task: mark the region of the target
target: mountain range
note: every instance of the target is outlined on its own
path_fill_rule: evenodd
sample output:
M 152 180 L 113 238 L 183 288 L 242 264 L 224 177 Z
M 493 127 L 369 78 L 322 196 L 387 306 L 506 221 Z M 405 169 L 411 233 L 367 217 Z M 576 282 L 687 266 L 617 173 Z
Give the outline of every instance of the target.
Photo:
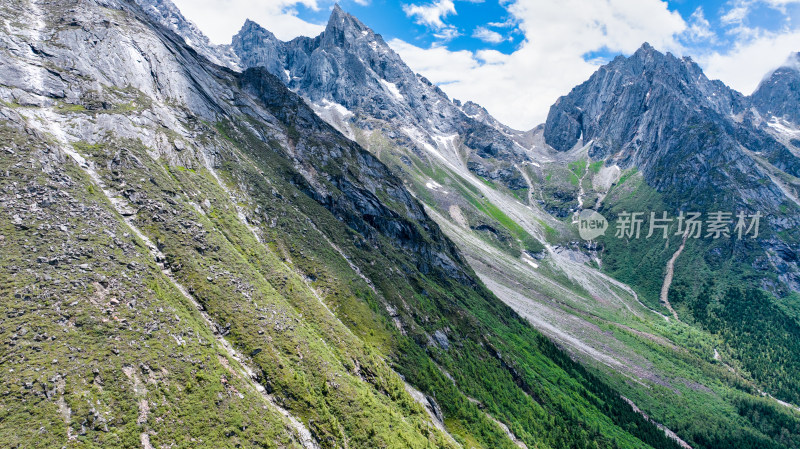
M 227 46 L 214 45 L 167 0 L 7 0 L 0 7 L 6 30 L 0 34 L 0 185 L 0 297 L 3 301 L 0 439 L 4 447 L 345 447 L 791 448 L 800 445 L 800 314 L 797 229 L 800 187 L 797 54 L 768 76 L 749 98 L 705 76 L 697 64 L 645 46 L 629 57 L 618 57 L 553 105 L 546 123 L 527 131 L 511 130 L 474 102 L 456 100 L 406 65 L 379 35 L 336 5 L 323 34 L 284 42 L 250 20 Z M 764 214 L 760 235 L 750 239 L 687 238 L 671 223 L 667 239 L 580 239 L 572 217 L 585 208 L 604 214 L 614 228 L 627 212 L 743 211 Z

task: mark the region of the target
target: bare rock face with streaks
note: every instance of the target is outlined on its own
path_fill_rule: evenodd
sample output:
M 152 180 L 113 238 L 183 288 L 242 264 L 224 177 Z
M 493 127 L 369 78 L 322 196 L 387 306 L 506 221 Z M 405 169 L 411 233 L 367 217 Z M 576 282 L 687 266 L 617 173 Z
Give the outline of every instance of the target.
M 233 47 L 243 67 L 264 67 L 311 103 L 318 111 L 327 109 L 338 114 L 344 134 L 352 133 L 351 127 L 369 133 L 377 130 L 398 145 L 415 148 L 421 154 L 441 153 L 453 164 L 466 164 L 475 173 L 517 189 L 526 186 L 524 179 L 513 167 L 514 162 L 527 160 L 526 150 L 514 140 L 513 136 L 496 127 L 500 123 L 472 117 L 447 97 L 444 92 L 425 78 L 413 72 L 381 37 L 336 5 L 324 32 L 315 38 L 299 37 L 288 42 L 279 41 L 272 33 L 249 20 L 233 39 Z
M 641 171 L 647 184 L 661 193 L 672 210 L 746 210 L 766 214 L 771 235 L 762 237 L 759 244 L 772 256 L 774 266 L 791 289 L 800 290 L 799 271 L 794 257 L 780 258 L 784 253 L 770 236 L 795 229 L 800 222 L 795 184 L 790 180 L 800 176 L 800 161 L 788 138 L 779 135 L 769 122 L 777 117 L 792 119 L 792 78 L 797 76 L 796 70 L 789 68 L 780 69 L 749 99 L 718 81 L 709 80 L 693 60 L 660 53 L 646 43 L 630 57 L 618 57 L 598 70 L 590 79 L 559 99 L 551 108 L 543 132 L 546 143 L 562 153 L 580 146 L 587 146 L 589 158 L 624 168 L 635 168 Z M 773 97 L 785 99 L 785 104 L 765 105 L 769 86 L 775 89 Z M 795 237 L 787 236 L 789 245 Z
M 800 127 L 800 53 L 793 53 L 785 63 L 764 79 L 750 98 L 752 102 L 761 114 L 789 121 L 795 125 Z M 799 143 L 795 143 L 796 148 Z

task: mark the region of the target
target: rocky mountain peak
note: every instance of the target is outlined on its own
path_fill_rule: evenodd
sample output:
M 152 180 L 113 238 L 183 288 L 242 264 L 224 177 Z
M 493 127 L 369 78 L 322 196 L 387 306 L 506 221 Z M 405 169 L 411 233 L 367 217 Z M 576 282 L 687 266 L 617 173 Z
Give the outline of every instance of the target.
M 357 39 L 367 37 L 374 40 L 374 33 L 356 18 L 343 10 L 335 3 L 324 32 L 321 37 L 323 47 L 334 47 L 345 48 Z
M 284 45 L 273 33 L 251 20 L 247 19 L 240 30 L 232 39 L 232 47 L 237 54 L 243 67 L 251 67 L 256 65 L 264 67 L 271 73 L 278 77 L 284 82 L 288 82 L 288 77 L 283 69 L 283 62 L 286 57 Z M 239 50 L 243 48 L 252 49 L 246 53 Z
M 753 104 L 761 114 L 786 120 L 800 126 L 800 53 L 792 53 L 784 64 L 764 79 L 751 97 Z
M 559 151 L 567 151 L 580 141 L 587 143 L 601 131 L 610 139 L 601 153 L 606 154 L 631 137 L 625 134 L 634 131 L 634 126 L 618 126 L 622 121 L 628 120 L 630 125 L 639 122 L 645 112 L 668 106 L 672 109 L 693 110 L 707 109 L 728 117 L 745 109 L 743 97 L 720 82 L 709 80 L 698 65 L 688 57 L 680 59 L 670 53 L 661 53 L 646 43 L 630 57 L 619 56 L 595 72 L 589 80 L 573 89 L 569 95 L 560 98 L 550 110 L 544 132 L 547 143 Z M 603 145 L 596 142 L 598 148 Z
M 328 29 L 333 28 L 342 29 L 351 27 L 355 25 L 363 27 L 363 25 L 353 16 L 346 12 L 336 3 L 332 9 L 327 26 Z
M 256 22 L 248 18 L 244 23 L 238 34 L 240 35 L 245 34 L 254 33 L 258 33 L 270 38 L 277 40 L 277 37 L 270 31 L 260 25 Z
M 701 83 L 708 81 L 699 66 L 690 57 L 679 58 L 669 52 L 662 53 L 646 42 L 640 48 L 629 57 L 619 56 L 606 66 L 609 69 L 619 71 L 630 76 L 642 76 L 653 81 L 662 81 L 679 79 Z
M 633 55 L 635 57 L 644 58 L 651 57 L 664 56 L 660 52 L 655 49 L 652 45 L 645 41 Z
M 510 160 L 525 159 L 524 149 L 512 141 L 507 129 L 493 119 L 480 106 L 468 102 L 463 110 L 449 99 L 441 89 L 413 72 L 379 35 L 337 5 L 333 8 L 326 29 L 316 38 L 300 37 L 288 42 L 280 42 L 255 25 L 247 25 L 233 40 L 233 47 L 241 59 L 244 67 L 263 67 L 283 81 L 292 90 L 305 97 L 318 113 L 337 126 L 345 135 L 354 136 L 351 125 L 371 133 L 377 128 L 386 130 L 387 135 L 399 146 L 414 148 L 419 152 L 428 151 L 444 152 L 453 160 L 461 163 L 456 136 L 462 136 L 463 144 L 471 148 L 475 159 L 469 161 L 470 169 L 489 179 L 493 179 L 518 188 L 527 185 Z M 503 164 L 491 162 L 487 159 L 503 160 Z
M 240 70 L 238 58 L 229 45 L 214 45 L 205 34 L 192 22 L 184 17 L 175 4 L 169 0 L 134 0 L 151 19 L 183 38 L 186 44 L 190 46 L 207 59 L 216 64 L 235 70 Z

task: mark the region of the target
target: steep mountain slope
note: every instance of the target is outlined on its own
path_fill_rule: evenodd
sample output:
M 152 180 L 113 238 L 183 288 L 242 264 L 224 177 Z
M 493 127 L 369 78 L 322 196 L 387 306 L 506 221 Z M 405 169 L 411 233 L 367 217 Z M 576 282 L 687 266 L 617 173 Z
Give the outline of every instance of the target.
M 377 34 L 336 5 L 324 32 L 315 38 L 300 37 L 284 43 L 252 21 L 248 21 L 233 39 L 233 48 L 240 58 L 243 67 L 264 67 L 310 101 L 321 115 L 330 115 L 343 122 L 342 130 L 351 137 L 359 130 L 383 130 L 393 143 L 415 148 L 418 154 L 430 157 L 429 149 L 433 148 L 453 163 L 466 164 L 472 171 L 516 189 L 525 187 L 525 181 L 509 162 L 526 159 L 525 151 L 509 137 L 490 126 L 465 114 L 437 87 L 421 76 L 414 74 Z M 446 143 L 462 140 L 465 153 L 459 153 Z
M 800 336 L 795 303 L 798 289 L 798 253 L 800 209 L 798 198 L 800 158 L 791 140 L 792 124 L 786 121 L 789 113 L 779 105 L 792 103 L 791 82 L 791 69 L 780 70 L 751 98 L 746 98 L 717 81 L 709 81 L 693 61 L 662 54 L 646 45 L 629 58 L 618 57 L 553 105 L 543 130 L 543 139 L 583 174 L 578 183 L 585 203 L 605 214 L 614 230 L 625 212 L 641 212 L 646 221 L 652 213 L 671 216 L 666 237 L 649 238 L 645 221 L 640 238 L 620 238 L 609 233 L 597 240 L 604 270 L 635 287 L 647 304 L 665 306 L 677 317 L 719 338 L 761 388 L 796 403 L 798 399 L 800 349 L 795 342 Z M 734 229 L 738 212 L 762 215 L 758 234 L 740 238 Z M 675 219 L 682 211 L 703 213 L 703 232 L 687 237 Z M 728 233 L 715 237 L 707 226 L 710 215 L 718 211 L 729 213 Z M 764 106 L 771 85 L 775 89 L 771 100 L 776 106 Z
M 762 82 L 750 98 L 754 106 L 764 115 L 787 120 L 795 124 L 800 123 L 800 53 L 793 53 L 784 65 L 775 70 L 766 78 Z
M 646 185 L 632 167 L 636 148 L 607 163 L 589 158 L 590 145 L 575 145 L 582 133 L 564 132 L 577 140 L 559 152 L 546 143 L 545 126 L 523 133 L 505 128 L 474 103 L 449 102 L 411 72 L 374 32 L 336 7 L 324 34 L 283 43 L 254 23 L 248 22 L 232 42 L 244 66 L 264 66 L 304 98 L 325 120 L 377 156 L 399 176 L 458 247 L 481 280 L 508 305 L 577 358 L 591 365 L 651 416 L 669 426 L 693 447 L 791 447 L 798 438 L 797 415 L 773 400 L 760 398 L 759 387 L 775 393 L 776 385 L 761 377 L 756 383 L 737 358 L 739 354 L 719 334 L 661 315 L 669 311 L 649 295 L 649 283 L 661 288 L 667 261 L 680 243 L 669 242 L 674 251 L 663 250 L 665 257 L 635 268 L 649 271 L 648 284 L 634 283 L 641 294 L 596 268 L 610 258 L 623 259 L 626 255 L 592 243 L 579 243 L 570 219 L 575 208 L 602 206 L 606 194 L 612 207 L 622 204 L 617 196 L 628 191 L 627 179 Z M 700 119 L 694 103 L 702 99 L 704 107 L 718 116 L 746 113 L 747 100 L 718 83 L 703 81 L 700 70 L 685 60 L 685 68 L 674 68 L 672 61 L 645 47 L 637 67 L 662 66 L 673 71 L 673 79 L 663 83 L 659 105 L 666 105 L 663 114 L 675 112 Z M 521 186 L 483 171 L 467 134 L 450 134 L 463 120 L 457 110 L 513 142 L 518 151 L 509 152 L 502 162 L 525 182 Z M 792 161 L 766 130 L 745 126 L 730 132 L 775 147 L 767 157 L 790 168 Z M 772 206 L 782 201 L 783 190 L 759 184 L 743 190 L 755 198 L 767 190 L 766 202 Z M 622 143 L 639 123 L 634 117 L 612 133 Z M 707 179 L 724 185 L 729 174 L 747 168 L 742 164 Z M 610 75 L 621 93 L 635 75 Z M 685 98 L 667 88 L 671 82 L 691 93 Z M 609 114 L 595 132 L 603 133 L 614 124 Z M 682 285 L 683 259 L 679 259 L 676 284 Z M 637 115 L 620 106 L 618 111 L 626 120 Z M 619 269 L 606 272 L 631 282 Z M 635 95 L 629 101 L 645 112 Z M 739 137 L 724 137 L 728 147 Z M 627 259 L 635 263 L 643 258 L 635 254 Z M 769 414 L 768 425 L 756 417 Z M 727 156 L 711 152 L 713 157 L 724 161 Z M 790 275 L 773 285 L 785 285 Z M 786 428 L 789 436 L 781 437 L 781 428 Z M 622 71 L 638 73 L 635 66 Z M 701 88 L 692 87 L 699 77 Z
M 211 64 L 151 14 L 132 2 L 108 0 L 16 1 L 0 4 L 0 15 L 7 33 L 0 34 L 1 195 L 0 240 L 5 262 L 0 267 L 2 357 L 0 415 L 0 439 L 4 447 L 485 447 L 676 447 L 675 442 L 631 407 L 618 393 L 573 361 L 488 292 L 451 242 L 385 165 L 324 122 L 277 78 L 259 67 L 238 73 Z
M 239 59 L 230 45 L 216 45 L 211 43 L 207 36 L 193 23 L 187 20 L 176 6 L 169 0 L 135 0 L 145 13 L 156 22 L 177 34 L 193 49 L 215 64 L 224 66 L 234 70 L 240 71 Z
M 800 203 L 797 198 L 797 177 L 800 173 L 800 159 L 768 131 L 755 124 L 761 118 L 753 115 L 749 100 L 717 81 L 709 81 L 695 63 L 688 59 L 679 60 L 670 54 L 663 55 L 646 45 L 629 58 L 620 57 L 598 71 L 586 82 L 558 101 L 551 109 L 543 134 L 545 141 L 558 151 L 566 151 L 576 146 L 585 146 L 589 159 L 604 161 L 623 170 L 634 167 L 640 171 L 647 186 L 656 190 L 670 214 L 676 216 L 679 210 L 709 212 L 715 211 L 761 213 L 766 217 L 761 234 L 756 242 L 767 254 L 753 260 L 752 246 L 740 246 L 734 250 L 735 256 L 750 259 L 752 269 L 762 272 L 776 270 L 780 276 L 780 284 L 766 279 L 762 285 L 778 292 L 800 289 L 796 257 L 786 247 L 799 240 L 795 230 L 800 220 Z

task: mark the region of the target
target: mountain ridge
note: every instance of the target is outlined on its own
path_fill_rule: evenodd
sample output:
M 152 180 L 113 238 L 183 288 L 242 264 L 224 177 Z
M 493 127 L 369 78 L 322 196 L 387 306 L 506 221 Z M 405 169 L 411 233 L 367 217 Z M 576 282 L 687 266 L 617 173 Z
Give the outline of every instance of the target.
M 112 446 L 117 447 L 456 447 L 467 445 L 497 448 L 574 446 L 675 447 L 669 438 L 601 382 L 538 333 L 477 282 L 457 282 L 459 273 L 473 273 L 422 207 L 379 160 L 329 126 L 274 76 L 258 68 L 239 73 L 217 66 L 134 2 L 112 0 L 51 2 L 15 0 L 0 5 L 0 14 L 15 32 L 0 35 L 0 109 L 2 134 L 0 240 L 7 263 L 0 266 L 0 295 L 9 311 L 0 322 L 5 347 L 0 440 L 8 447 Z M 27 21 L 14 21 L 23 10 Z
M 382 87 L 382 76 L 369 68 L 371 52 L 359 53 L 357 41 L 336 47 L 327 66 L 340 68 L 328 71 L 289 62 L 274 69 L 303 75 L 297 78 L 287 77 L 289 85 L 311 101 L 315 111 L 350 138 L 361 143 L 397 172 L 459 247 L 484 283 L 507 304 L 585 363 L 600 365 L 599 371 L 619 371 L 652 385 L 667 386 L 682 362 L 654 370 L 653 355 L 599 331 L 593 317 L 602 316 L 602 326 L 640 326 L 638 318 L 671 320 L 657 314 L 670 309 L 650 292 L 667 291 L 666 297 L 677 307 L 675 329 L 689 329 L 734 346 L 728 351 L 769 388 L 795 400 L 791 388 L 782 387 L 778 376 L 763 369 L 773 363 L 792 363 L 792 344 L 787 341 L 778 344 L 781 356 L 768 362 L 757 355 L 767 347 L 749 352 L 740 348 L 747 330 L 758 323 L 741 320 L 736 312 L 714 322 L 712 309 L 726 303 L 731 310 L 748 306 L 728 286 L 753 285 L 786 297 L 797 286 L 797 269 L 792 249 L 794 210 L 791 178 L 798 164 L 791 150 L 750 106 L 750 100 L 716 80 L 709 80 L 691 59 L 662 54 L 646 44 L 630 57 L 617 57 L 553 107 L 548 122 L 526 133 L 516 133 L 491 120 L 478 105 L 451 101 L 458 109 L 516 143 L 521 153 L 504 153 L 503 162 L 525 182 L 501 182 L 481 165 L 492 153 L 477 151 L 466 140 L 471 134 L 441 135 L 438 121 L 413 134 L 392 116 L 396 104 L 392 90 Z M 621 212 L 635 208 L 676 214 L 689 207 L 711 212 L 716 207 L 771 211 L 758 243 L 690 242 L 670 270 L 674 237 L 661 244 L 641 241 L 627 249 L 607 238 L 598 242 L 580 242 L 568 220 L 580 208 L 598 208 L 614 223 Z M 686 441 L 703 446 L 747 445 L 720 433 L 710 438 L 688 421 L 673 425 L 689 429 Z M 337 82 L 367 74 L 366 89 L 354 88 L 341 105 L 331 93 Z M 771 335 L 794 334 L 790 318 L 766 302 L 763 311 L 775 312 L 769 322 Z M 437 111 L 436 107 L 424 102 L 414 105 L 415 118 Z M 258 54 L 258 41 L 237 47 L 239 54 Z M 662 333 L 655 322 L 640 337 Z M 413 81 L 394 86 L 402 97 Z M 618 305 L 635 321 L 611 313 Z M 662 274 L 664 270 L 677 273 L 671 285 Z M 378 106 L 359 109 L 358 102 L 373 101 Z M 601 307 L 582 297 L 611 301 Z M 703 276 L 717 282 L 712 288 L 701 284 Z M 729 326 L 733 334 L 719 335 L 718 328 Z M 638 402 L 650 401 L 634 390 Z M 668 339 L 681 339 L 667 330 Z M 706 388 L 714 381 L 700 380 Z M 256 57 L 249 64 L 261 64 Z

